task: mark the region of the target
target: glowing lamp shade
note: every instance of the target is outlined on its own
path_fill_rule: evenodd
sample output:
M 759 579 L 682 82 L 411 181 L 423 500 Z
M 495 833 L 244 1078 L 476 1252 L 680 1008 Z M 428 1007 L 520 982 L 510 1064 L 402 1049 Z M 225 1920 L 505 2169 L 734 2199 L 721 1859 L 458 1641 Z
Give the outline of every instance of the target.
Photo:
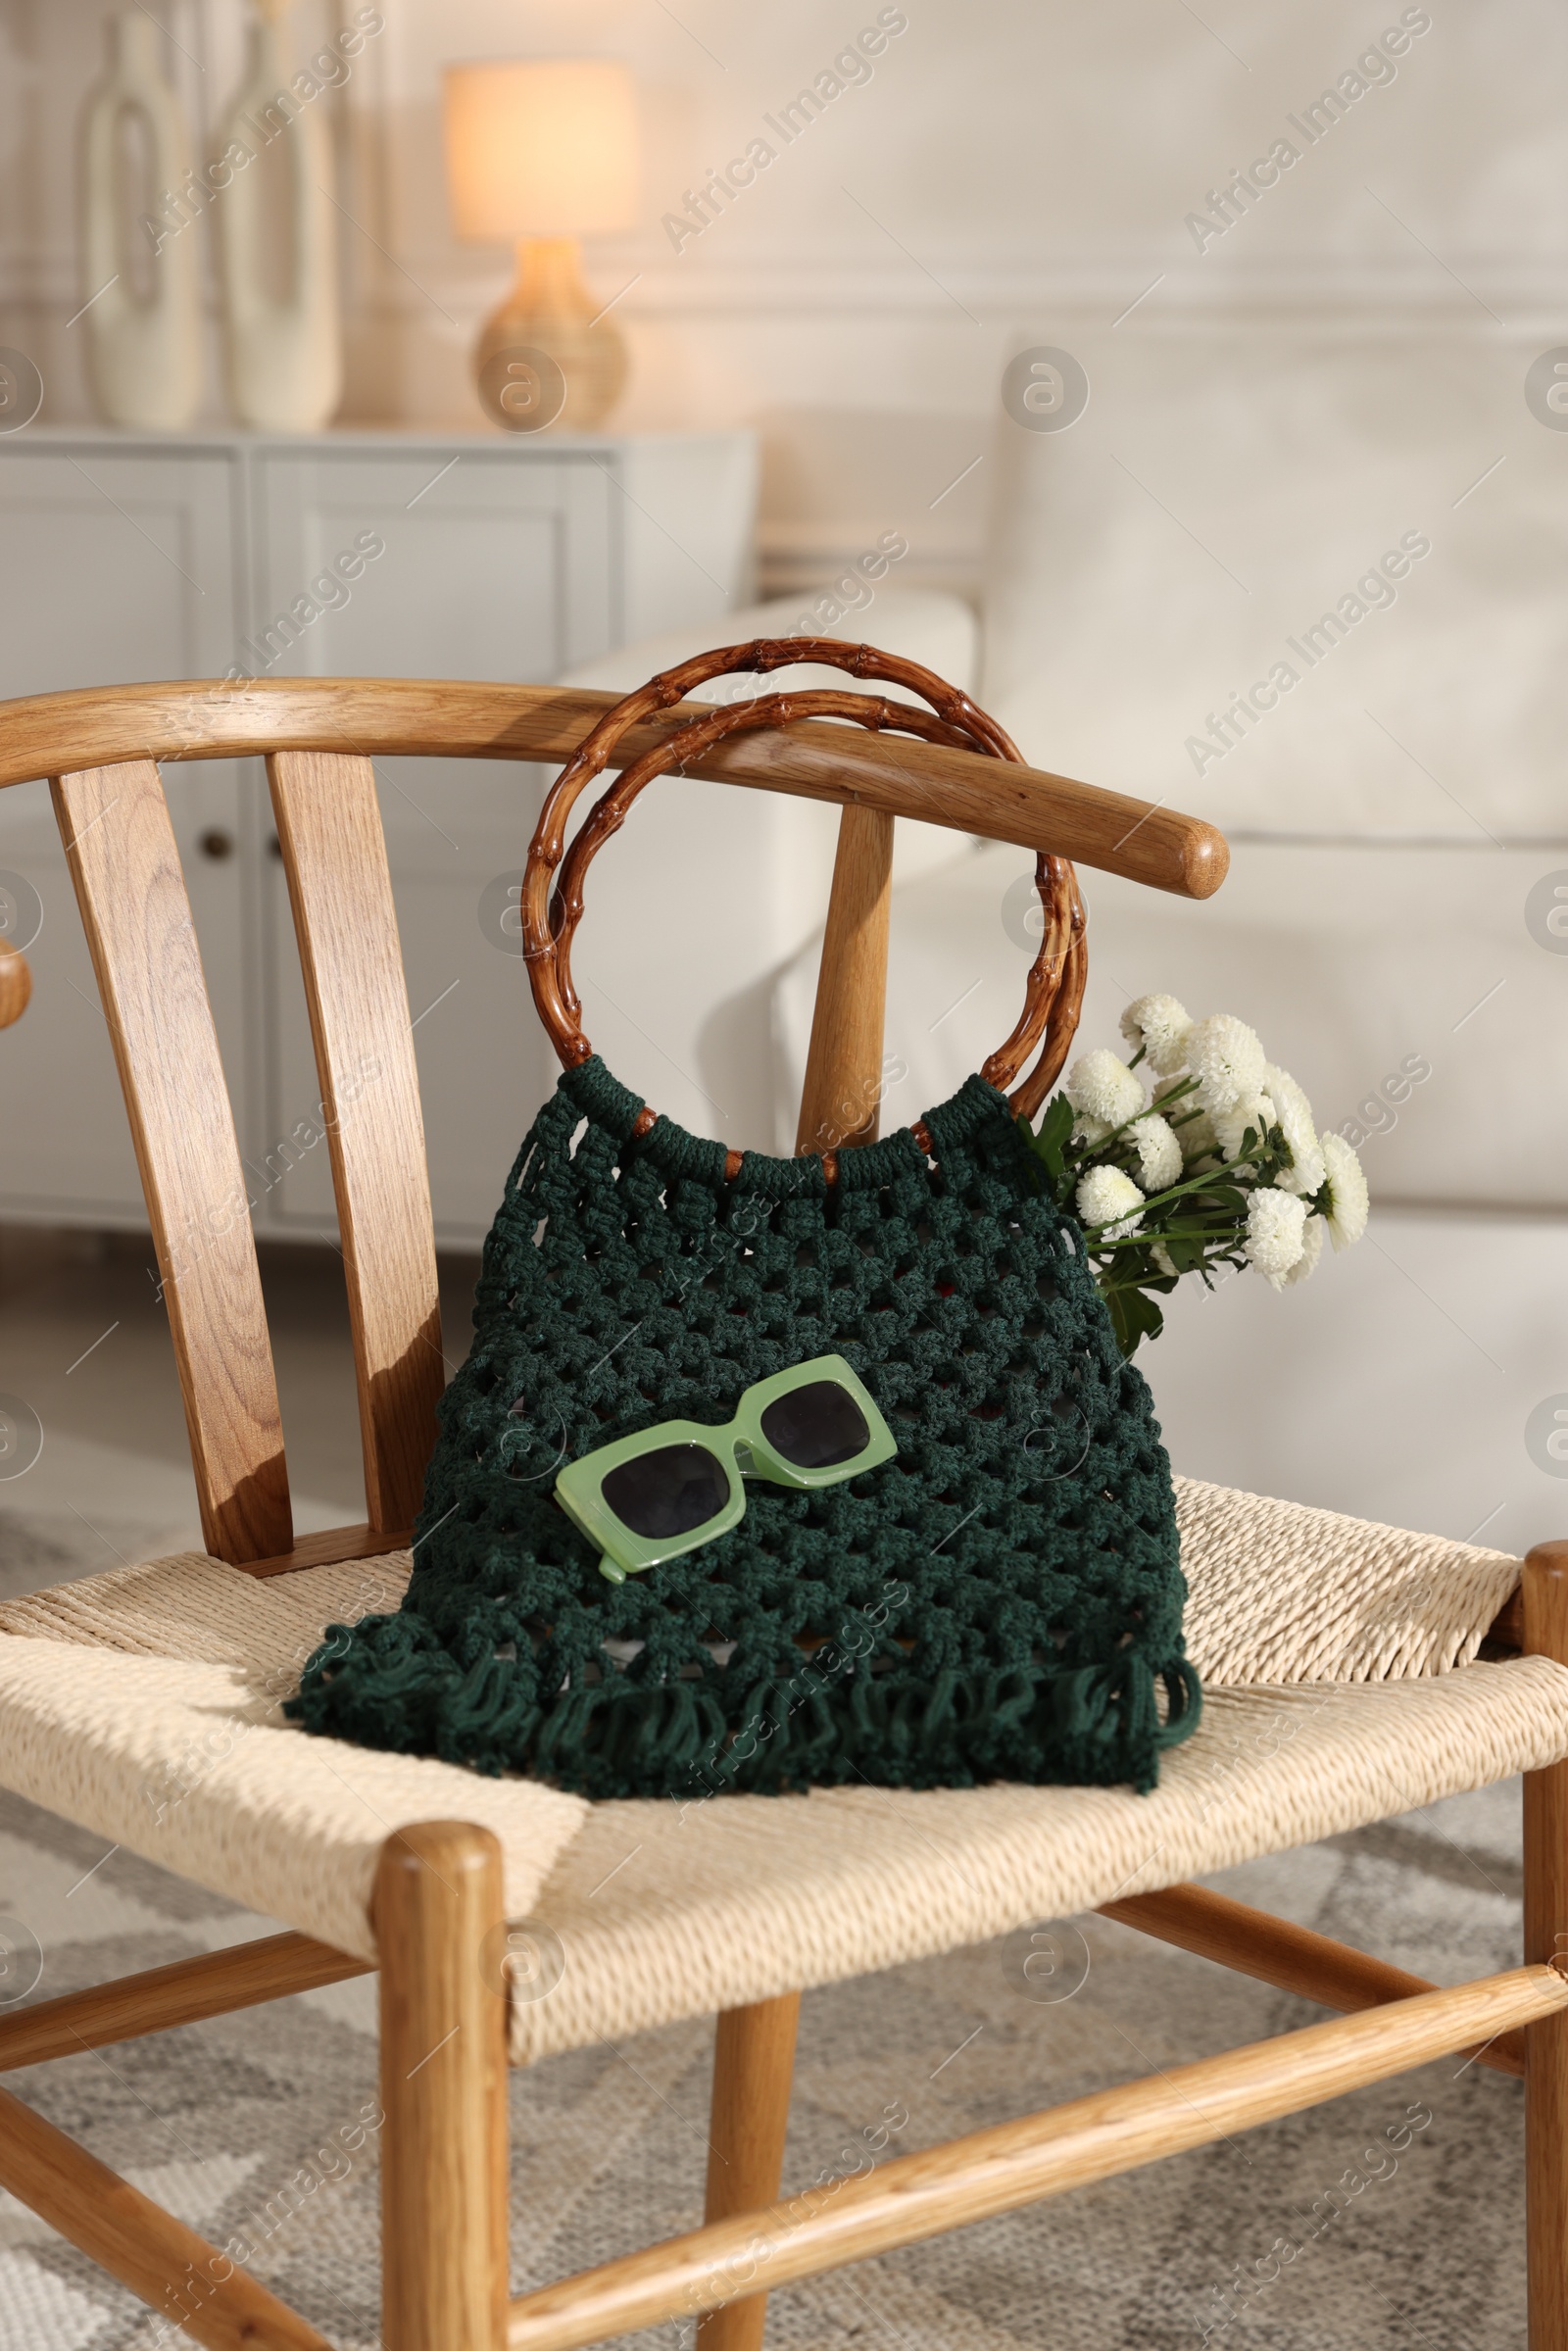
M 473 360 L 481 403 L 506 429 L 538 431 L 557 423 L 588 431 L 600 424 L 624 386 L 628 358 L 617 326 L 582 282 L 579 237 L 626 229 L 635 220 L 637 130 L 633 88 L 625 66 L 614 60 L 555 59 L 456 65 L 445 70 L 444 123 L 452 224 L 466 241 L 517 240 L 516 282 L 480 333 Z
M 453 226 L 466 241 L 509 241 L 524 235 L 584 235 L 623 230 L 634 223 L 637 171 L 637 125 L 631 76 L 617 60 L 518 61 L 451 66 L 445 72 L 445 137 Z

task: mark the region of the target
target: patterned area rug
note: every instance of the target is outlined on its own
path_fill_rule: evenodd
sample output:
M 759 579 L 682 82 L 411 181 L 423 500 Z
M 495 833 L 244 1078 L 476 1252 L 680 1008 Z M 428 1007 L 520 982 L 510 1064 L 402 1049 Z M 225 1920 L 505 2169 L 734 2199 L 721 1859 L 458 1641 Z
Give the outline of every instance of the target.
M 1519 2083 L 1455 2058 L 1268 2129 L 774 2296 L 767 2337 L 771 2351 L 1011 2351 L 1068 2342 L 1078 2351 L 1174 2351 L 1253 2343 L 1275 2351 L 1495 2351 L 1523 2340 L 1522 2091 Z M 895 2154 L 1313 2020 L 1322 2012 L 1090 1917 L 806 1996 L 785 2188 L 845 2167 L 851 2147 Z M 368 1980 L 9 2078 L 8 2086 L 220 2246 L 241 2239 L 253 2271 L 347 2351 L 377 2344 L 374 1992 Z M 513 2081 L 514 2290 L 577 2270 L 700 2220 L 712 2029 L 698 2023 L 551 2060 Z M 1507 1786 L 1217 1879 L 1227 1888 L 1446 1983 L 1516 1963 L 1519 1939 L 1518 1789 Z M 264 1922 L 15 1798 L 0 1799 L 0 1914 L 6 1914 L 0 2003 L 47 1996 L 270 1931 Z M 12 2199 L 0 2195 L 0 2351 L 143 2351 L 175 2338 L 172 2318 L 147 2312 Z M 0 1584 L 19 1589 L 93 1568 L 62 1530 L 5 1514 Z M 643 2351 L 693 2343 L 691 2324 L 628 2337 Z M 130 1549 L 133 1529 L 98 1516 L 103 1537 Z

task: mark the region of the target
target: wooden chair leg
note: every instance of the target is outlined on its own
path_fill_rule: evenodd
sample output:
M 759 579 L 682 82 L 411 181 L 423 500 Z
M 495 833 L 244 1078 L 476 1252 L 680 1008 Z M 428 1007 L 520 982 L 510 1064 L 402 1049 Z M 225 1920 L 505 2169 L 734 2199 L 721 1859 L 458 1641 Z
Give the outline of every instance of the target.
M 1526 2026 L 1526 2088 L 1529 2351 L 1568 2351 L 1568 2010 Z M 1568 1761 L 1526 1775 L 1524 1785 L 1524 1887 L 1525 1956 L 1528 1961 L 1568 1960 Z M 1523 1576 L 1524 1648 L 1568 1666 L 1568 1542 L 1539 1545 L 1528 1555 Z
M 705 2217 L 710 2222 L 771 2205 L 778 2198 L 789 2112 L 800 2000 L 798 1992 L 720 2013 L 717 2019 Z M 707 2314 L 698 2328 L 699 2351 L 760 2351 L 765 2326 L 767 2294 L 760 2293 Z
M 509 2286 L 509 2171 L 503 1872 L 500 1843 L 491 1832 L 459 1821 L 413 1826 L 389 1837 L 382 1850 L 375 1890 L 375 1920 L 380 1960 L 380 2043 L 382 2107 L 383 2341 L 386 2351 L 505 2351 Z

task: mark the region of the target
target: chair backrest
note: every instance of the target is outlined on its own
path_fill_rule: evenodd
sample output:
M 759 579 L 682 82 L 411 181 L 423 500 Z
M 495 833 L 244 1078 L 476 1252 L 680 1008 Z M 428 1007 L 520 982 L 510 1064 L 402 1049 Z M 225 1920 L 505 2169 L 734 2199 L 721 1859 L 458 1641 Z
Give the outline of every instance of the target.
M 409 1538 L 435 1431 L 434 1407 L 443 1384 L 432 1218 L 410 1015 L 372 762 L 378 755 L 565 759 L 617 698 L 564 689 L 378 680 L 192 682 L 47 696 L 0 705 L 0 786 L 48 776 L 125 1097 L 175 1350 L 206 1543 L 213 1555 L 263 1575 L 386 1549 Z M 294 1542 L 276 1385 L 240 1154 L 184 881 L 157 762 L 265 754 L 311 1020 L 346 1272 L 365 1465 L 367 1524 Z M 812 719 L 732 738 L 690 766 L 696 775 L 839 802 L 845 807 L 802 1113 L 803 1138 L 829 1131 L 837 1102 L 872 1099 L 881 1057 L 893 819 L 900 813 L 1096 865 L 1186 896 L 1206 897 L 1223 880 L 1228 853 L 1213 828 L 1168 809 L 933 742 L 888 741 Z M 680 703 L 627 732 L 611 763 L 624 766 L 701 711 Z

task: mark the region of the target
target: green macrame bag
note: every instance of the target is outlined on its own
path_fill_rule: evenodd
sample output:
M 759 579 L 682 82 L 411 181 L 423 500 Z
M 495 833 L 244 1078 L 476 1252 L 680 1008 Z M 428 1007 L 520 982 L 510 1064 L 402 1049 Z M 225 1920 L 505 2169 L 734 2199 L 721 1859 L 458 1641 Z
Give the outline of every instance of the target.
M 1013 1115 L 1035 1109 L 1065 1056 L 1083 988 L 1083 915 L 1070 866 L 1039 859 L 1046 931 L 1015 1036 L 948 1102 L 885 1140 L 784 1159 L 727 1151 L 652 1112 L 594 1056 L 579 1027 L 568 960 L 586 864 L 650 778 L 742 727 L 827 713 L 1017 759 L 1002 730 L 931 674 L 863 648 L 796 639 L 730 649 L 657 678 L 604 718 L 553 788 L 533 843 L 522 914 L 535 996 L 566 1069 L 524 1141 L 485 1247 L 471 1353 L 444 1396 L 407 1596 L 399 1612 L 329 1630 L 292 1706 L 310 1731 L 500 1772 L 525 1772 L 595 1797 L 772 1792 L 850 1782 L 924 1788 L 1001 1780 L 1153 1786 L 1160 1752 L 1195 1728 L 1200 1695 L 1181 1643 L 1182 1580 L 1169 1466 L 1142 1376 L 1122 1358 L 1075 1227 L 1037 1187 Z M 671 1418 L 721 1426 L 756 1382 L 831 1351 L 850 1363 L 897 1441 L 893 1459 L 813 1493 L 747 1480 L 744 1516 L 726 1534 L 617 1584 L 553 1494 L 562 1465 Z M 550 904 L 570 807 L 627 731 L 712 674 L 805 660 L 914 686 L 938 712 L 849 692 L 767 696 L 679 724 L 622 771 L 578 833 Z M 1041 1062 L 1010 1102 L 1000 1089 L 1044 1037 Z

